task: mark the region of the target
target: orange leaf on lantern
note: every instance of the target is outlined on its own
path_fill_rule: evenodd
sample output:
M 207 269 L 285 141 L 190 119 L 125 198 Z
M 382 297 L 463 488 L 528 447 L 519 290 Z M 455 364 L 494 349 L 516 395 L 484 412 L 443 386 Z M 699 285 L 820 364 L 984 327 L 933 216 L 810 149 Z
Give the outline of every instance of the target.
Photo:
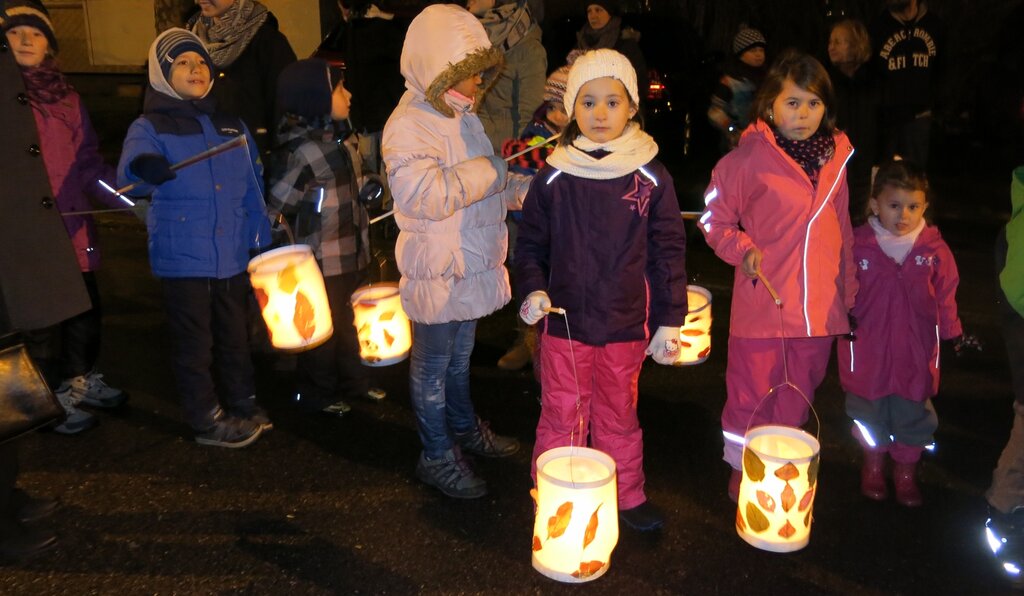
M 387 311 L 379 316 L 378 321 L 384 322 L 391 321 L 395 315 L 395 311 Z
M 681 331 L 682 335 L 693 337 L 704 335 L 705 331 L 694 329 L 684 329 Z
M 765 492 L 761 490 L 757 490 L 755 494 L 758 502 L 762 508 L 769 512 L 774 512 L 775 508 L 775 502 L 772 496 Z
M 754 503 L 748 501 L 746 509 L 746 516 L 747 522 L 751 530 L 758 533 L 763 532 L 769 528 L 770 524 L 768 519 L 762 511 L 760 511 Z
M 598 513 L 603 503 L 600 503 L 591 516 L 585 531 L 583 541 L 583 547 L 584 549 L 594 540 L 598 526 Z
M 535 507 L 538 502 L 538 493 L 536 488 L 531 488 L 529 492 L 529 493 L 535 504 Z
M 812 503 L 814 494 L 814 488 L 810 488 L 805 494 L 802 498 L 800 502 L 798 507 L 798 511 L 804 511 Z
M 684 348 L 688 348 L 692 347 L 692 344 L 683 340 L 679 339 L 681 340 L 678 340 L 681 347 Z
M 703 350 L 698 354 L 698 358 L 702 358 L 706 356 L 707 356 L 710 351 L 711 347 L 709 346 Z
M 796 502 L 795 492 L 787 481 L 786 485 L 781 494 L 781 505 L 784 512 L 789 512 Z
M 313 305 L 302 292 L 298 292 L 296 296 L 296 301 L 293 322 L 298 333 L 304 340 L 308 340 L 314 335 L 316 327 L 315 322 L 315 309 Z
M 746 525 L 740 512 L 740 508 L 737 508 L 736 517 L 736 526 L 741 532 L 746 530 Z
M 357 335 L 362 341 L 367 342 L 369 341 L 368 337 L 371 331 L 371 327 L 368 323 L 364 323 L 357 332 Z
M 259 305 L 261 310 L 265 309 L 269 301 L 269 297 L 266 292 L 263 288 L 254 288 L 254 293 Z
M 289 265 L 282 270 L 278 275 L 278 286 L 283 292 L 289 294 L 293 292 L 298 283 L 298 278 L 293 265 Z
M 546 539 L 557 538 L 564 534 L 570 522 L 573 508 L 573 502 L 566 502 L 557 508 L 556 515 L 550 517 L 548 521 L 548 535 Z
M 744 447 L 743 456 L 743 472 L 753 481 L 758 482 L 764 479 L 765 473 L 765 466 L 762 460 L 750 449 Z
M 799 477 L 800 473 L 797 467 L 791 462 L 788 463 L 776 470 L 774 474 L 776 477 L 784 481 L 789 481 Z
M 542 549 L 542 543 L 540 539 L 537 535 L 533 535 L 533 542 L 532 549 L 534 552 L 538 551 Z
M 808 510 L 805 516 L 804 521 L 805 527 L 809 527 L 812 517 L 812 510 Z
M 808 477 L 808 485 L 812 488 L 816 486 L 816 482 L 820 466 L 820 455 L 815 455 L 809 464 L 807 473 Z
M 579 570 L 575 571 L 571 574 L 574 578 L 584 578 L 589 577 L 599 571 L 604 565 L 604 563 L 600 561 L 592 561 L 588 562 L 581 562 Z
M 387 330 L 383 330 L 384 339 L 389 349 L 394 343 L 396 338 L 390 334 Z
M 787 521 L 785 525 L 779 530 L 778 535 L 784 538 L 788 538 L 794 535 L 797 530 Z

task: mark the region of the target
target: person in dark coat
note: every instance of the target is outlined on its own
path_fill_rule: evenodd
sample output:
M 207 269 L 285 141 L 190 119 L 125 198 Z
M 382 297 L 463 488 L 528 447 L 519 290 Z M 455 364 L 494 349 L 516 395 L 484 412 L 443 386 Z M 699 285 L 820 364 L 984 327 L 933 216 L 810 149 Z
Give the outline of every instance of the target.
M 641 109 L 646 99 L 646 94 L 648 87 L 648 75 L 646 62 L 639 45 L 641 33 L 630 27 L 623 27 L 618 0 L 587 0 L 587 23 L 577 33 L 577 48 L 585 52 L 594 49 L 613 49 L 626 56 L 636 72 L 638 87 L 640 93 Z
M 16 63 L 11 45 L 6 37 L 0 41 L 0 89 L 5 90 L 0 99 L 0 130 L 4 131 L 4 143 L 0 144 L 0 177 L 4 182 L 3 204 L 6 213 L 17 213 L 17 225 L 8 226 L 0 238 L 0 336 L 18 331 L 37 330 L 24 336 L 32 357 L 41 367 L 52 389 L 59 383 L 59 350 L 53 350 L 54 326 L 89 309 L 91 304 L 70 239 L 56 205 L 43 160 L 38 133 L 20 70 Z M 34 499 L 15 487 L 18 471 L 17 444 L 15 440 L 0 444 L 0 558 L 14 561 L 42 552 L 55 545 L 56 535 L 31 524 L 54 510 L 55 502 Z M 0 22 L 9 21 L 9 10 L 16 8 L 21 17 L 49 24 L 49 16 L 43 6 L 30 0 L 6 0 Z
M 828 71 L 836 93 L 836 125 L 847 134 L 856 150 L 848 165 L 849 206 L 852 220 L 859 221 L 864 220 L 868 195 L 870 190 L 872 166 L 877 162 L 881 93 L 878 77 L 868 64 L 872 52 L 867 28 L 859 21 L 854 19 L 844 19 L 834 24 L 830 33 L 828 47 L 829 63 Z
M 266 154 L 272 146 L 270 135 L 277 120 L 275 105 L 277 80 L 284 67 L 296 60 L 296 56 L 284 35 L 279 31 L 277 18 L 262 4 L 256 0 L 197 0 L 200 11 L 189 20 L 187 27 L 203 41 L 219 75 L 213 93 L 220 113 L 241 117 L 252 134 L 262 154 Z

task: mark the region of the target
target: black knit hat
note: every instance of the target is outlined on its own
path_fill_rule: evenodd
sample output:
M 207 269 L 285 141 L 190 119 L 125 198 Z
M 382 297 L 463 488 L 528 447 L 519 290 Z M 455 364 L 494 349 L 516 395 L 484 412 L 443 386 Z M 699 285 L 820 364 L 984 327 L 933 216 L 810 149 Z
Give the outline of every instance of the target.
M 620 8 L 617 0 L 586 0 L 586 7 L 593 5 L 598 5 L 607 11 L 610 15 L 615 16 L 620 15 Z
M 321 58 L 310 58 L 293 62 L 283 69 L 278 78 L 277 93 L 277 101 L 279 109 L 286 113 L 294 114 L 310 120 L 329 115 L 332 110 L 332 96 L 334 89 L 343 79 L 343 68 L 339 65 L 333 65 Z
M 3 11 L 0 15 L 0 28 L 6 33 L 9 29 L 19 26 L 31 26 L 43 32 L 47 38 L 52 52 L 56 53 L 59 49 L 50 16 L 46 8 L 38 0 L 3 0 Z
M 757 47 L 766 48 L 766 39 L 759 30 L 751 28 L 742 28 L 734 37 L 732 49 L 735 56 L 740 56 L 746 51 L 752 48 Z

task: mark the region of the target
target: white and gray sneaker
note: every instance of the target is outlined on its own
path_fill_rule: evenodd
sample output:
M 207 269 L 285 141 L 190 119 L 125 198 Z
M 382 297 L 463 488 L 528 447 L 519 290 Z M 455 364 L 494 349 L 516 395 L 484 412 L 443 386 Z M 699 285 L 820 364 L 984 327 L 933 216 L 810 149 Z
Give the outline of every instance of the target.
M 60 388 L 55 392 L 55 396 L 63 407 L 66 413 L 66 417 L 64 421 L 53 429 L 54 431 L 63 434 L 76 434 L 93 427 L 97 422 L 93 415 L 76 407 L 79 401 L 73 394 L 72 390 L 67 384 L 62 384 Z
M 94 370 L 86 374 L 71 378 L 64 381 L 63 385 L 69 386 L 74 396 L 78 401 L 87 405 L 102 408 L 114 408 L 124 403 L 127 399 L 127 395 L 122 390 L 111 387 L 103 381 L 103 375 Z

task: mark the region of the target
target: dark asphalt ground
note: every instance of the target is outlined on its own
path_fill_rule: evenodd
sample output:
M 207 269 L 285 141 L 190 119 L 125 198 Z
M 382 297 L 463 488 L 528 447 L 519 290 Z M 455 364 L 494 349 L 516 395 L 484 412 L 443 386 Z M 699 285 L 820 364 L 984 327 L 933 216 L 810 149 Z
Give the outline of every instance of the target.
M 946 361 L 941 394 L 935 403 L 941 420 L 937 450 L 920 468 L 926 505 L 917 510 L 867 500 L 858 493 L 859 451 L 849 432 L 834 367 L 818 394 L 822 464 L 810 545 L 786 556 L 759 551 L 736 537 L 734 505 L 726 498 L 727 467 L 722 461 L 718 419 L 724 399 L 724 375 L 731 272 L 713 256 L 692 226 L 688 264 L 691 279 L 714 292 L 713 352 L 705 364 L 685 369 L 646 365 L 641 380 L 639 413 L 644 429 L 648 497 L 667 514 L 665 531 L 643 536 L 624 527 L 607 575 L 580 588 L 547 580 L 531 568 L 532 505 L 529 460 L 539 408 L 532 372 L 506 373 L 493 366 L 515 334 L 512 306 L 481 322 L 473 362 L 473 389 L 478 410 L 498 431 L 520 438 L 524 448 L 511 459 L 476 462 L 491 488 L 487 498 L 467 502 L 448 499 L 412 478 L 419 445 L 408 400 L 407 363 L 374 370 L 375 380 L 390 393 L 383 403 L 358 402 L 344 419 L 303 416 L 289 407 L 289 374 L 275 371 L 270 359 L 259 358 L 259 398 L 272 414 L 276 428 L 248 449 L 232 450 L 198 446 L 180 419 L 168 358 L 168 344 L 156 281 L 149 273 L 143 226 L 127 214 L 100 218 L 105 265 L 99 276 L 105 311 L 105 346 L 100 365 L 107 381 L 132 393 L 131 401 L 119 411 L 96 413 L 102 424 L 78 437 L 39 432 L 22 441 L 22 485 L 36 494 L 59 497 L 64 507 L 51 519 L 61 544 L 48 555 L 0 570 L 1 594 L 290 594 L 375 593 L 810 594 L 996 594 L 1006 588 L 986 554 L 982 531 L 985 509 L 983 494 L 1011 423 L 1011 393 L 997 314 L 991 244 L 1008 211 L 1009 170 L 986 162 L 984 146 L 964 145 L 939 155 L 933 204 L 939 225 L 957 257 L 962 277 L 959 299 L 964 325 L 984 341 L 984 352 Z M 706 169 L 677 167 L 677 183 L 684 198 L 698 196 L 707 179 Z

